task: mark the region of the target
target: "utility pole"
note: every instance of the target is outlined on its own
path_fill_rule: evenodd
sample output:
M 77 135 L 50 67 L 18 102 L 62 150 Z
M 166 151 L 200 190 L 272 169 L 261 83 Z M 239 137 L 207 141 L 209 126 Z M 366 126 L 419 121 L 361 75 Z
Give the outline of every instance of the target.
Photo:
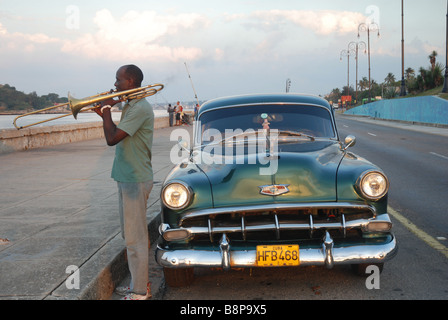
M 368 44 L 368 64 L 369 84 L 369 96 L 368 101 L 370 104 L 371 100 L 371 75 L 370 54 L 370 31 L 377 31 L 378 33 L 378 37 L 380 36 L 378 24 L 371 22 L 370 24 L 362 23 L 358 26 L 358 39 L 360 36 L 360 31 L 365 31 L 367 32 Z
M 445 78 L 444 85 L 442 91 L 443 93 L 447 93 L 448 91 L 448 68 L 447 70 L 448 66 L 448 0 L 447 2 L 447 6 L 446 25 L 446 55 L 445 74 Z
M 404 73 L 404 15 L 403 0 L 401 2 L 401 17 L 402 23 L 401 21 L 402 27 L 402 38 L 401 42 L 402 64 L 402 72 L 401 89 L 400 96 L 404 96 L 406 95 L 406 91 Z
M 364 47 L 364 53 L 366 53 L 366 45 L 364 41 L 357 42 L 351 41 L 348 46 L 349 50 L 353 50 L 354 49 L 356 53 L 355 57 L 356 63 L 356 86 L 355 84 L 356 89 L 356 93 L 355 98 L 356 102 L 358 102 L 358 58 L 359 48 L 362 47 L 360 48 Z

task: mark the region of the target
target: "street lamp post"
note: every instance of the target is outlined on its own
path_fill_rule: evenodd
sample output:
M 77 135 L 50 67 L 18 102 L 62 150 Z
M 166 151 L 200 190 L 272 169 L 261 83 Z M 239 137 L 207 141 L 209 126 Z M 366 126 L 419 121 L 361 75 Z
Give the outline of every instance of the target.
M 400 96 L 405 96 L 406 94 L 405 82 L 404 73 L 404 15 L 403 0 L 401 2 L 402 13 L 401 11 L 402 29 L 402 35 L 401 46 L 402 64 L 402 72 L 401 89 Z
M 364 48 L 364 53 L 366 53 L 366 45 L 364 41 L 355 42 L 353 41 L 351 42 L 350 42 L 348 46 L 349 50 L 353 50 L 355 51 L 356 69 L 356 82 L 355 87 L 356 93 L 355 98 L 357 102 L 358 100 L 358 53 L 360 48 Z
M 445 72 L 445 76 L 444 85 L 442 91 L 443 93 L 447 93 L 448 91 L 448 0 L 447 2 L 447 6 L 446 25 L 446 59 Z
M 349 75 L 350 71 L 349 64 L 350 66 L 349 61 L 350 55 L 352 55 L 355 53 L 354 50 L 350 50 L 350 48 L 347 50 L 342 50 L 340 54 L 340 59 L 342 62 L 342 57 L 347 57 L 347 96 L 351 95 L 350 94 L 349 89 Z
M 370 24 L 362 23 L 358 26 L 358 39 L 360 36 L 360 32 L 365 31 L 367 31 L 368 43 L 368 63 L 369 83 L 369 97 L 368 101 L 370 104 L 371 100 L 371 74 L 370 53 L 370 31 L 378 31 L 378 38 L 380 35 L 379 31 L 379 27 L 376 23 L 372 22 Z

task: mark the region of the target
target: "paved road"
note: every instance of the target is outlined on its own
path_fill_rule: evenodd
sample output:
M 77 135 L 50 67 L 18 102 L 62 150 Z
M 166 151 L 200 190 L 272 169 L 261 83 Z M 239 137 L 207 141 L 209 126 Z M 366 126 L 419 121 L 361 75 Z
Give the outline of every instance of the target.
M 370 120 L 338 116 L 337 120 L 341 137 L 353 133 L 357 138 L 357 145 L 349 150 L 368 159 L 382 167 L 391 180 L 390 201 L 394 231 L 399 241 L 399 251 L 396 257 L 386 264 L 380 279 L 380 289 L 367 289 L 366 279 L 353 275 L 349 267 L 339 266 L 331 270 L 319 267 L 276 269 L 233 270 L 229 272 L 217 270 L 196 270 L 196 281 L 188 288 L 166 288 L 163 299 L 168 300 L 198 299 L 215 300 L 225 299 L 234 301 L 243 300 L 253 300 L 342 299 L 346 300 L 389 299 L 405 300 L 423 299 L 448 300 L 448 240 L 438 240 L 437 237 L 448 237 L 447 220 L 446 216 L 448 181 L 447 171 L 448 165 L 448 129 L 422 128 L 426 133 L 412 131 L 417 127 L 403 124 L 399 125 L 388 122 L 386 127 Z M 294 307 L 288 304 L 288 308 Z

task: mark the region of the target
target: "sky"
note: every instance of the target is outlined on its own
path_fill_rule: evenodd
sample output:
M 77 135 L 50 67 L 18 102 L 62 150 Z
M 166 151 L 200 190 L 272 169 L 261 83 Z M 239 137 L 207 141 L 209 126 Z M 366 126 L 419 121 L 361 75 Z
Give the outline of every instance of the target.
M 151 99 L 155 103 L 166 103 L 195 100 L 195 93 L 200 101 L 230 95 L 285 92 L 288 78 L 291 82 L 289 91 L 323 96 L 335 88 L 346 86 L 348 80 L 354 88 L 356 75 L 355 54 L 351 54 L 349 62 L 344 54 L 352 42 L 359 42 L 358 79 L 368 76 L 368 56 L 361 47 L 370 40 L 370 56 L 371 78 L 380 84 L 392 72 L 397 80 L 401 79 L 401 0 L 395 0 L 192 0 L 131 0 L 125 1 L 107 0 L 38 0 L 0 0 L 0 84 L 8 84 L 25 93 L 35 92 L 39 95 L 55 93 L 65 97 L 69 93 L 78 99 L 114 88 L 116 70 L 122 65 L 135 64 L 143 70 L 145 76 L 144 85 L 162 83 L 166 88 Z M 445 65 L 447 1 L 441 0 L 404 0 L 404 65 L 417 71 L 421 67 L 429 67 L 429 56 L 434 49 L 438 54 L 437 61 Z M 369 27 L 370 37 L 364 28 L 358 35 L 359 25 Z

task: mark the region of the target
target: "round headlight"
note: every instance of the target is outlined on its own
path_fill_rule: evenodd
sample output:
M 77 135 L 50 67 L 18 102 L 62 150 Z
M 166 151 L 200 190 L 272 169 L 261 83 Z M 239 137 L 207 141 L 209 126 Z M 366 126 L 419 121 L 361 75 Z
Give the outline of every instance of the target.
M 165 205 L 170 208 L 177 210 L 186 207 L 189 203 L 191 197 L 191 193 L 189 187 L 181 183 L 175 182 L 165 186 L 162 192 L 162 199 Z
M 376 200 L 380 199 L 387 194 L 389 186 L 388 180 L 386 176 L 379 172 L 375 171 L 371 171 L 362 175 L 360 179 L 359 186 L 361 192 L 363 196 L 367 198 L 372 200 Z

